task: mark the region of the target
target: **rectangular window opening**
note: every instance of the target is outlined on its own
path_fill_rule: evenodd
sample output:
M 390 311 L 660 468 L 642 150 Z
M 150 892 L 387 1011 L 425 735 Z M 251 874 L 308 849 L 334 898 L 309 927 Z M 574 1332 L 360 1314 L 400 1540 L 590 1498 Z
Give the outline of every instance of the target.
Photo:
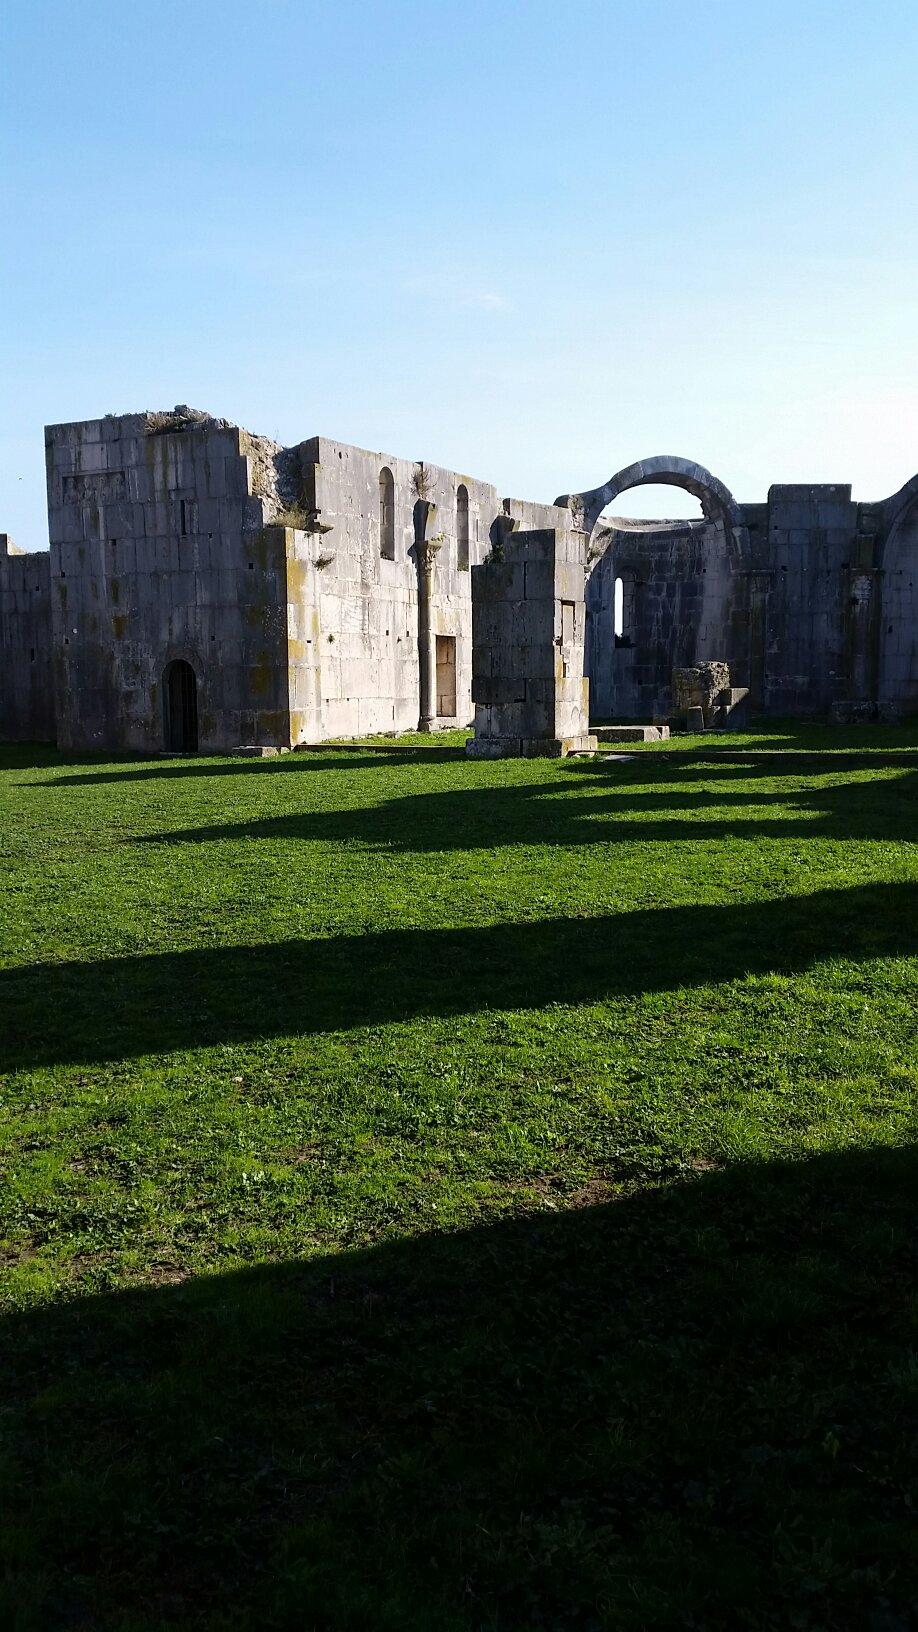
M 456 662 L 456 638 L 451 636 L 436 636 L 437 717 L 454 719 L 457 711 Z

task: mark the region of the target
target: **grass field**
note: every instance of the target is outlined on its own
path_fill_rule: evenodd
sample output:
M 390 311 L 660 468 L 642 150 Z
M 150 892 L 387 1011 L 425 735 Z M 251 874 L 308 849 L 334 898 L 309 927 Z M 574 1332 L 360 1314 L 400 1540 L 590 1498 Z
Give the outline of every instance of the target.
M 468 762 L 457 737 L 349 744 L 272 760 L 72 760 L 46 749 L 0 748 L 0 1378 L 0 1625 L 22 1632 L 256 1632 L 582 1632 L 668 1628 L 902 1632 L 918 1624 L 913 1436 L 918 1398 L 915 1244 L 918 976 L 918 729 L 775 726 L 744 738 L 680 739 L 612 761 Z

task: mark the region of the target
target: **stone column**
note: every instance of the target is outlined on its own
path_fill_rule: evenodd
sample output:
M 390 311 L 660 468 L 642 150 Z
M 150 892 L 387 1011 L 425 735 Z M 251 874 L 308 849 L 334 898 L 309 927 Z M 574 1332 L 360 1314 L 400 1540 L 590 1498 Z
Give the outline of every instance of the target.
M 431 731 L 436 729 L 437 713 L 436 682 L 436 641 L 432 608 L 435 583 L 435 562 L 443 540 L 427 538 L 427 530 L 435 512 L 435 505 L 420 497 L 414 507 L 415 552 L 418 575 L 418 613 L 419 689 L 420 710 L 418 730 Z

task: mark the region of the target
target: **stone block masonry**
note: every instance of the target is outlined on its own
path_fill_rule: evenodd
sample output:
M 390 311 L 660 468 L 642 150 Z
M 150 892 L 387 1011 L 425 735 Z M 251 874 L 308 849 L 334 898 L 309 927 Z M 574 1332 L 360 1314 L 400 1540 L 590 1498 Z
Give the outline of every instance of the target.
M 743 707 L 756 714 L 871 719 L 904 717 L 918 712 L 918 477 L 883 503 L 856 503 L 847 485 L 774 485 L 765 504 L 739 505 L 711 478 L 711 496 L 699 521 L 659 522 L 596 519 L 589 540 L 587 671 L 590 677 L 592 711 L 596 719 L 648 721 L 672 712 L 672 671 L 723 661 L 746 696 L 730 700 L 730 725 L 739 724 Z M 617 493 L 636 483 L 626 470 L 606 486 Z M 704 493 L 705 477 L 696 466 L 689 491 Z M 569 502 L 575 510 L 593 495 L 574 495 Z
M 690 668 L 674 670 L 672 678 L 673 723 L 689 730 L 742 729 L 746 722 L 746 708 L 748 688 L 732 686 L 729 667 L 725 663 L 710 661 Z
M 428 725 L 465 725 L 471 719 L 471 605 L 468 568 L 486 552 L 491 524 L 504 511 L 495 489 L 470 477 L 315 437 L 288 449 L 221 420 L 181 407 L 171 413 L 141 414 L 49 427 L 46 433 L 51 549 L 50 577 L 58 741 L 67 748 L 225 751 L 242 745 L 292 747 L 330 737 L 416 729 L 421 717 L 420 677 L 435 670 L 437 650 L 449 659 L 450 688 L 428 687 Z M 425 526 L 419 538 L 414 522 L 423 501 Z
M 493 485 L 442 467 L 317 437 L 284 448 L 227 421 L 183 406 L 170 411 L 111 416 L 46 428 L 50 551 L 26 556 L 0 534 L 0 737 L 57 741 L 68 750 L 184 752 L 295 747 L 336 737 L 468 725 L 473 713 L 480 752 L 566 752 L 590 738 L 588 718 L 617 725 L 665 720 L 673 710 L 672 671 L 726 663 L 733 678 L 706 724 L 739 723 L 740 712 L 863 719 L 898 718 L 918 712 L 918 475 L 887 500 L 859 504 L 845 484 L 772 486 L 765 503 L 739 505 L 722 482 L 692 460 L 661 456 L 628 465 L 599 487 L 549 504 L 501 497 Z M 698 521 L 607 521 L 603 512 L 622 492 L 648 482 L 671 483 L 699 498 Z
M 589 734 L 588 682 L 583 669 L 585 630 L 585 537 L 569 529 L 553 528 L 510 533 L 486 562 L 472 569 L 473 699 L 475 706 L 475 734 L 468 744 L 469 753 L 479 756 L 559 756 L 596 748 L 596 739 Z
M 52 658 L 50 559 L 49 552 L 26 553 L 17 549 L 7 534 L 0 533 L 0 740 L 54 742 L 56 734 Z
M 244 743 L 269 744 L 283 740 L 287 726 L 285 595 L 286 561 L 282 545 L 266 530 L 272 503 L 258 489 L 273 458 L 273 446 L 227 423 L 181 409 L 172 414 L 146 414 L 49 427 L 46 434 L 57 733 L 60 746 L 78 750 L 192 748 L 228 749 Z M 179 664 L 194 704 L 195 727 L 185 740 L 167 717 L 175 701 L 168 677 Z

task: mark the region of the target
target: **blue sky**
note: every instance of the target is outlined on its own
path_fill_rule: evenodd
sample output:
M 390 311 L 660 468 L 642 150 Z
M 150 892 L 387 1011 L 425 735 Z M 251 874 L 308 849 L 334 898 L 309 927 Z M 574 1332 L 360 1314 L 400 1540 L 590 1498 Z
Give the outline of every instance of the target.
M 741 500 L 763 499 L 770 481 L 852 481 L 856 498 L 884 497 L 918 469 L 918 13 L 914 0 L 634 0 L 630 3 L 316 3 L 312 0 L 160 0 L 153 5 L 4 0 L 0 18 L 0 525 L 28 549 L 46 545 L 42 424 L 186 401 L 288 442 L 317 432 L 490 478 L 506 493 L 540 499 L 598 484 L 632 459 L 667 451 L 705 462 Z M 632 513 L 683 513 L 683 494 L 641 491 L 618 507 Z

